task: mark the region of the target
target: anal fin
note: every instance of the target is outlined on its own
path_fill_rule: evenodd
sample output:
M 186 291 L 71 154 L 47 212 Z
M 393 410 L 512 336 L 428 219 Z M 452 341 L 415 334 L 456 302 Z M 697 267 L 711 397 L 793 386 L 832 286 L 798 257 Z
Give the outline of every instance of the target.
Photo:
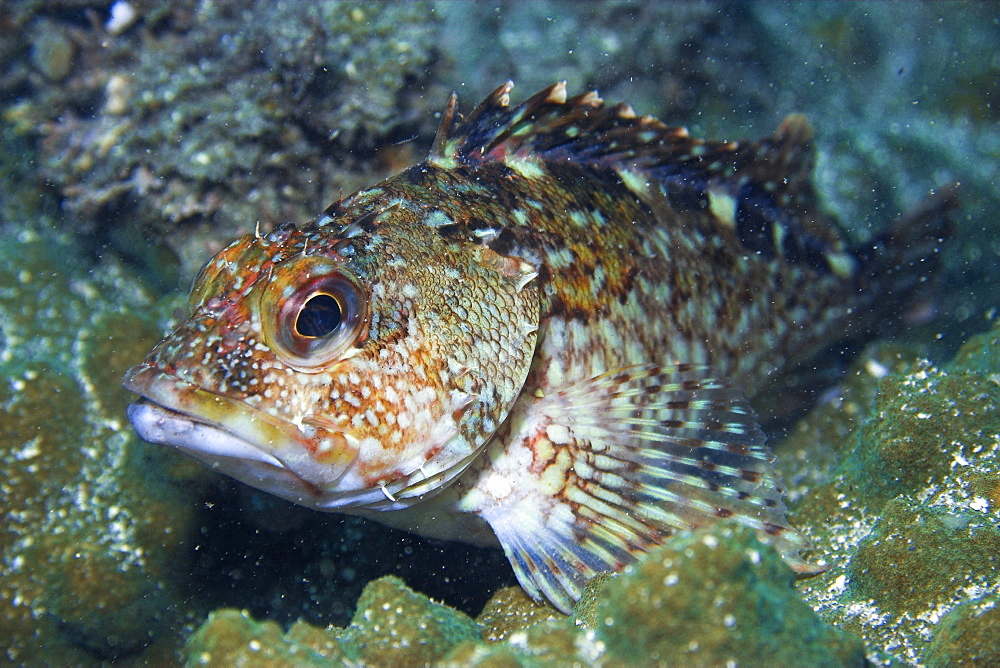
M 600 572 L 618 570 L 679 530 L 695 529 L 728 518 L 755 529 L 764 540 L 774 545 L 798 572 L 817 570 L 797 556 L 809 543 L 787 525 L 781 488 L 754 414 L 737 390 L 709 376 L 706 367 L 691 365 L 667 367 L 646 365 L 619 369 L 526 402 L 513 412 L 491 463 L 477 485 L 479 514 L 490 524 L 501 543 L 523 588 L 535 598 L 546 598 L 562 611 L 570 611 L 589 579 Z

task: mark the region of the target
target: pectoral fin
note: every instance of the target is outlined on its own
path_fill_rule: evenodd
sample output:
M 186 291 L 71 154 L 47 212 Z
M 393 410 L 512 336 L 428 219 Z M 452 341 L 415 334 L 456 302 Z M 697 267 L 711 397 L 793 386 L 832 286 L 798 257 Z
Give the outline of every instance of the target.
M 698 528 L 728 517 L 755 530 L 800 570 L 815 569 L 797 556 L 809 543 L 787 525 L 780 483 L 771 465 L 772 458 L 753 412 L 737 390 L 709 375 L 706 367 L 687 365 L 668 367 L 649 365 L 619 369 L 538 398 L 512 415 L 505 453 L 489 475 L 516 476 L 513 492 L 484 504 L 481 514 L 494 529 L 524 589 L 535 598 L 545 597 L 564 612 L 570 610 L 590 578 L 600 572 L 618 570 L 677 531 Z M 502 489 L 486 480 L 482 490 Z

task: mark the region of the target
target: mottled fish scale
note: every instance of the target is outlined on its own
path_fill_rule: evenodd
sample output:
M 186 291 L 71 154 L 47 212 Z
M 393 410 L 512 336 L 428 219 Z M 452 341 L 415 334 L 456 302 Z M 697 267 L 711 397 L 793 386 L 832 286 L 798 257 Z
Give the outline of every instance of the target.
M 545 289 L 542 313 L 587 322 L 603 300 L 617 300 L 621 307 L 604 314 L 605 332 L 586 331 L 581 343 L 601 355 L 618 351 L 617 338 L 642 346 L 628 358 L 603 360 L 594 371 L 651 361 L 652 351 L 665 351 L 670 361 L 708 363 L 732 377 L 745 393 L 752 394 L 772 371 L 785 365 L 781 352 L 812 349 L 814 341 L 829 339 L 829 329 L 846 314 L 843 279 L 775 259 L 745 257 L 746 252 L 732 228 L 717 221 L 709 210 L 672 208 L 666 197 L 656 200 L 659 214 L 641 201 L 614 172 L 571 163 L 540 166 L 540 176 L 528 179 L 500 163 L 446 169 L 425 165 L 405 171 L 396 182 L 383 188 L 386 199 L 400 198 L 423 204 L 453 222 L 438 228 L 446 237 L 481 241 L 498 252 L 538 263 Z M 484 220 L 504 231 L 494 236 L 477 235 Z M 660 220 L 684 217 L 685 226 L 663 226 Z M 652 322 L 641 315 L 660 310 L 667 317 Z M 574 361 L 587 352 L 567 348 L 563 353 Z M 587 189 L 571 190 L 559 184 L 587 183 Z M 761 359 L 763 350 L 778 352 L 769 362 Z M 504 190 L 497 194 L 488 184 L 502 182 Z M 432 199 L 437 192 L 454 193 L 447 199 Z M 639 263 L 635 258 L 667 260 Z M 673 337 L 674 332 L 686 332 L 685 338 Z M 594 341 L 594 335 L 611 339 Z
M 801 117 L 789 117 L 773 135 L 756 142 L 705 142 L 620 105 L 607 107 L 594 92 L 571 97 L 560 83 L 510 107 L 508 82 L 462 119 L 452 96 L 427 161 L 332 205 L 310 224 L 240 238 L 206 266 L 192 293 L 192 317 L 126 376 L 126 385 L 143 396 L 129 415 L 144 438 L 177 447 L 246 482 L 312 508 L 363 514 L 429 536 L 503 547 L 524 590 L 568 612 L 593 574 L 620 568 L 673 533 L 727 519 L 752 527 L 802 573 L 817 570 L 799 557 L 807 542 L 789 526 L 770 452 L 747 401 L 770 377 L 843 337 L 860 335 L 893 307 L 902 308 L 933 269 L 955 195 L 949 189 L 860 248 L 850 248 L 829 217 L 818 210 L 811 183 L 811 130 Z

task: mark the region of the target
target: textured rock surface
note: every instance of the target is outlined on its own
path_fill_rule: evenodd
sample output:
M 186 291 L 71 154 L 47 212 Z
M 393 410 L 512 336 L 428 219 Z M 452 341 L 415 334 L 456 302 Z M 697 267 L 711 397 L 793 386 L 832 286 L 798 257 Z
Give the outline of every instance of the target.
M 1000 627 L 1000 608 L 997 604 L 1000 597 L 993 595 L 957 606 L 941 619 L 935 630 L 933 639 L 923 657 L 924 663 L 933 668 L 958 665 L 1000 665 L 1000 636 L 997 632 Z
M 188 640 L 186 646 L 188 666 L 258 666 L 270 668 L 300 666 L 306 667 L 338 665 L 347 659 L 339 642 L 337 630 L 320 630 L 302 623 L 294 624 L 286 634 L 274 621 L 255 622 L 245 611 L 222 609 L 211 613 L 207 619 Z
M 357 609 L 351 623 L 344 632 L 342 641 L 350 657 L 372 665 L 398 665 L 410 663 L 428 663 L 441 658 L 454 646 L 464 641 L 479 638 L 479 628 L 474 621 L 458 611 L 430 600 L 426 596 L 412 592 L 400 579 L 389 576 L 373 581 L 366 587 L 358 601 Z
M 939 368 L 922 361 L 880 378 L 870 374 L 870 389 L 846 385 L 842 402 L 857 402 L 866 417 L 844 436 L 848 445 L 831 480 L 812 489 L 801 501 L 794 519 L 813 539 L 819 557 L 832 564 L 830 571 L 800 585 L 806 599 L 826 620 L 864 636 L 874 661 L 920 662 L 940 621 L 960 604 L 983 606 L 996 597 L 1000 567 L 1000 458 L 1000 388 L 995 357 L 987 353 L 1000 345 L 1000 327 L 971 339 L 949 364 Z M 941 640 L 932 652 L 940 662 L 947 641 Z M 822 441 L 822 429 L 816 433 L 817 444 Z
M 304 636 L 326 648 L 327 654 L 374 665 L 411 665 L 439 660 L 458 665 L 509 665 L 622 664 L 672 663 L 722 665 L 729 661 L 786 665 L 864 665 L 864 650 L 859 638 L 825 625 L 794 590 L 792 572 L 777 554 L 744 529 L 726 526 L 672 540 L 617 577 L 603 579 L 590 585 L 594 624 L 579 623 L 531 601 L 514 589 L 500 590 L 487 605 L 477 624 L 462 614 L 412 591 L 392 576 L 369 583 L 361 597 L 354 617 L 348 628 L 321 630 L 299 623 L 283 636 L 277 624 L 252 622 L 245 614 L 229 610 L 216 613 L 188 641 L 188 665 L 219 665 L 242 660 L 277 666 L 295 658 L 310 666 L 316 650 L 303 644 Z
M 861 639 L 826 626 L 794 590 L 792 572 L 776 553 L 764 546 L 747 530 L 725 527 L 709 532 L 698 532 L 689 537 L 672 540 L 605 585 L 597 611 L 597 636 L 606 646 L 609 658 L 627 663 L 662 662 L 673 664 L 722 665 L 732 663 L 787 665 L 864 665 L 864 650 Z
M 126 656 L 161 641 L 176 646 L 176 601 L 169 586 L 177 564 L 186 561 L 185 539 L 193 519 L 192 504 L 174 504 L 178 483 L 189 485 L 204 478 L 204 472 L 166 456 L 123 429 L 123 410 L 130 398 L 119 386 L 121 374 L 141 350 L 159 338 L 150 296 L 121 265 L 108 261 L 94 278 L 88 278 L 68 236 L 8 230 L 0 244 L 0 401 L 3 407 L 0 496 L 0 561 L 4 576 L 0 582 L 0 627 L 9 660 L 31 663 L 50 660 L 73 663 Z
M 498 589 L 485 605 L 477 620 L 482 628 L 482 637 L 484 641 L 491 643 L 502 641 L 513 633 L 547 621 L 563 619 L 565 616 L 546 603 L 532 600 L 519 586 Z
M 205 665 L 319 666 L 345 662 L 359 662 L 363 665 L 409 665 L 428 664 L 440 659 L 453 647 L 466 641 L 479 639 L 480 627 L 469 617 L 412 591 L 397 578 L 389 576 L 372 581 L 363 591 L 350 625 L 344 629 L 333 627 L 323 630 L 298 621 L 285 634 L 275 622 L 255 622 L 247 613 L 229 609 L 215 612 L 189 639 L 186 646 L 188 666 Z
M 190 276 L 204 260 L 203 254 L 259 223 L 266 227 L 290 220 L 306 220 L 339 195 L 378 177 L 372 160 L 351 160 L 352 151 L 369 154 L 375 147 L 393 143 L 398 128 L 433 127 L 432 113 L 440 103 L 417 96 L 434 57 L 435 14 L 423 3 L 223 3 L 186 0 L 172 5 L 139 7 L 136 25 L 118 35 L 67 25 L 25 10 L 16 20 L 23 21 L 36 67 L 44 73 L 33 96 L 24 98 L 10 110 L 26 130 L 40 137 L 40 177 L 58 188 L 68 214 L 84 230 L 114 244 L 121 253 L 143 263 L 151 273 L 163 271 L 164 256 L 149 244 L 150 234 L 181 256 L 183 275 Z M 67 66 L 61 58 L 37 56 L 57 49 L 62 42 L 81 53 Z

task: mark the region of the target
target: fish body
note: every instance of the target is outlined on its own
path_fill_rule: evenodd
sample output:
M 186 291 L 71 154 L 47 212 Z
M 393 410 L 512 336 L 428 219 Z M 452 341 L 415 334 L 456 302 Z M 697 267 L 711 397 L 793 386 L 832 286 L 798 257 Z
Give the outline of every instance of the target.
M 191 291 L 191 317 L 126 375 L 125 386 L 143 397 L 129 408 L 129 417 L 143 439 L 175 447 L 244 482 L 310 508 L 365 515 L 424 535 L 503 547 L 525 591 L 568 611 L 592 575 L 620 568 L 673 533 L 730 517 L 754 529 L 800 571 L 815 570 L 799 556 L 808 543 L 789 526 L 763 433 L 746 401 L 766 379 L 881 314 L 877 301 L 890 293 L 901 304 L 931 270 L 953 197 L 947 193 L 862 248 L 850 248 L 829 219 L 818 211 L 810 182 L 809 126 L 793 116 L 772 136 L 757 142 L 703 142 L 621 105 L 608 107 L 593 92 L 567 99 L 564 85 L 554 85 L 512 108 L 507 83 L 463 119 L 450 101 L 428 160 L 336 203 L 309 224 L 240 237 L 205 266 Z

